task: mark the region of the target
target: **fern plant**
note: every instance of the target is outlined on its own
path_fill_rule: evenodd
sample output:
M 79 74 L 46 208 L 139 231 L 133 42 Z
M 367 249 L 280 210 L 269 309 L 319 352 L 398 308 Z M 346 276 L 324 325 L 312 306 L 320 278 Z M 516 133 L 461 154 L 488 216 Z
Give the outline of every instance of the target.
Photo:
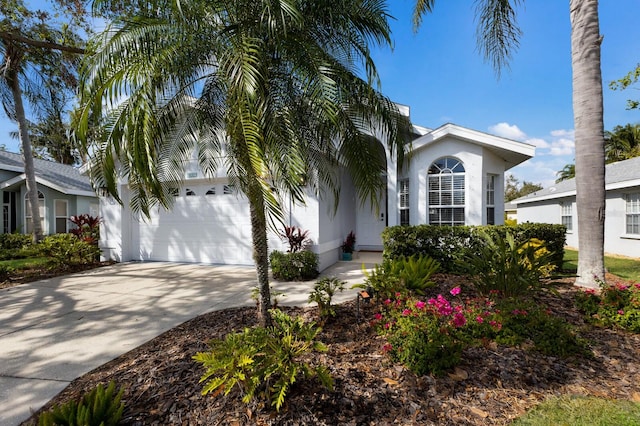
M 50 412 L 44 412 L 38 417 L 38 426 L 116 426 L 121 419 L 124 408 L 124 403 L 120 401 L 125 389 L 121 389 L 116 393 L 115 383 L 111 381 L 106 389 L 100 384 L 90 392 L 84 395 L 80 402 L 73 400 L 61 405 L 55 406 Z
M 265 328 L 259 327 L 244 329 L 241 333 L 229 333 L 225 339 L 217 339 L 210 342 L 211 351 L 196 354 L 193 359 L 206 369 L 199 382 L 205 382 L 202 393 L 216 396 L 222 394 L 227 395 L 235 388 L 239 389 L 243 402 L 248 403 L 255 397 L 270 401 L 278 412 L 285 401 L 288 389 L 300 377 L 317 377 L 327 388 L 332 389 L 333 381 L 325 366 L 314 367 L 301 360 L 304 355 L 313 352 L 327 352 L 327 347 L 316 338 L 321 329 L 313 323 L 306 323 L 299 317 L 293 318 L 279 310 L 270 310 L 273 326 Z

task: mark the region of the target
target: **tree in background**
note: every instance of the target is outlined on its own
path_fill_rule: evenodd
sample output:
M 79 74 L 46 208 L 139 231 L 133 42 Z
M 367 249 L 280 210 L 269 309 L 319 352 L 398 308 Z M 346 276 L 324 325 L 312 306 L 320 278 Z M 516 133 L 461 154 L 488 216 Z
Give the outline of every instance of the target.
M 268 277 L 267 225 L 283 223 L 282 196 L 288 194 L 299 203 L 304 201 L 305 186 L 339 197 L 339 166 L 349 170 L 360 199 L 379 205 L 378 193 L 385 188 L 380 174 L 385 168 L 384 149 L 366 130 L 376 128 L 388 137 L 392 150 L 403 148 L 398 122 L 408 129 L 394 104 L 371 86 L 379 81 L 370 53 L 370 45 L 390 46 L 391 39 L 384 3 L 364 0 L 194 0 L 186 3 L 175 0 L 139 1 L 125 19 L 116 19 L 92 42 L 93 52 L 87 56 L 82 78 L 83 109 L 76 128 L 87 152 L 94 152 L 92 175 L 94 185 L 106 188 L 119 201 L 118 181 L 125 178 L 132 192 L 131 207 L 148 215 L 151 205 L 171 206 L 171 188 L 183 182 L 185 166 L 195 150 L 204 175 L 213 176 L 222 167 L 233 185 L 248 197 L 255 263 L 260 297 L 258 313 L 262 325 L 269 323 L 270 293 Z M 106 129 L 96 146 L 86 137 L 92 116 Z M 120 0 L 101 0 L 95 5 L 103 11 L 119 6 Z M 367 81 L 358 76 L 364 69 Z
M 579 253 L 577 285 L 598 288 L 597 279 L 604 279 L 605 158 L 604 149 L 603 97 L 601 67 L 601 48 L 602 38 L 599 31 L 598 0 L 569 0 L 569 7 L 571 27 L 571 51 L 573 78 L 573 105 L 576 146 L 576 192 L 579 238 Z M 524 4 L 524 0 L 476 0 L 476 12 L 478 21 L 477 32 L 478 47 L 485 58 L 491 62 L 498 75 L 508 63 L 512 51 L 518 47 L 521 31 L 517 24 L 515 7 Z M 414 15 L 414 27 L 418 28 L 424 14 L 433 10 L 435 0 L 416 0 Z
M 620 161 L 640 156 L 640 124 L 629 124 L 622 126 L 615 126 L 612 131 L 605 132 L 605 152 L 606 162 L 609 163 Z
M 509 202 L 513 200 L 527 195 L 543 189 L 543 186 L 540 184 L 536 184 L 525 180 L 521 184 L 517 178 L 514 175 L 510 174 L 507 177 L 505 184 L 505 201 Z
M 609 84 L 609 87 L 614 90 L 624 90 L 637 83 L 640 78 L 640 64 L 638 64 L 634 70 L 630 71 L 627 75 L 620 79 L 614 81 Z M 640 108 L 640 100 L 627 100 L 627 109 L 636 109 Z
M 573 163 L 569 163 L 571 164 L 566 164 L 561 170 L 556 173 L 557 177 L 556 181 L 554 182 L 558 183 L 562 181 L 575 178 L 575 164 Z
M 84 52 L 82 48 L 83 42 L 76 32 L 81 28 L 87 30 L 86 15 L 82 2 L 73 0 L 56 0 L 52 5 L 57 8 L 56 15 L 44 10 L 29 10 L 22 0 L 3 0 L 0 4 L 0 99 L 7 117 L 17 124 L 26 178 L 27 191 L 32 221 L 34 242 L 43 238 L 38 203 L 32 200 L 38 200 L 31 140 L 24 104 L 25 99 L 36 112 L 40 106 L 43 98 L 43 92 L 53 88 L 59 90 L 74 87 L 77 82 L 73 71 L 78 60 L 77 55 Z

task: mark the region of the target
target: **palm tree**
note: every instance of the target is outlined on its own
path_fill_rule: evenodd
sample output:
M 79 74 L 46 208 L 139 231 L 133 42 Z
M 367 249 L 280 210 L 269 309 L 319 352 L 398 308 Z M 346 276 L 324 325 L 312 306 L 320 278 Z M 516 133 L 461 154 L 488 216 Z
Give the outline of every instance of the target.
M 576 180 L 579 245 L 579 253 L 577 286 L 598 287 L 597 278 L 604 279 L 604 257 L 605 169 L 602 77 L 600 63 L 602 38 L 599 33 L 598 0 L 569 0 L 571 27 L 571 49 L 573 76 L 573 104 L 576 147 Z M 507 65 L 512 51 L 517 48 L 521 32 L 517 24 L 515 7 L 523 4 L 525 0 L 476 0 L 478 20 L 477 35 L 479 49 L 486 59 L 490 60 L 498 74 L 503 67 Z M 416 0 L 414 15 L 414 27 L 418 27 L 424 14 L 433 10 L 435 0 Z
M 575 164 L 573 163 L 569 163 L 571 164 L 567 164 L 559 171 L 555 174 L 558 176 L 555 182 L 558 183 L 565 180 L 572 179 L 575 177 Z
M 69 54 L 75 55 L 83 53 L 80 38 L 73 32 L 77 26 L 84 23 L 83 7 L 77 2 L 70 6 L 67 0 L 58 0 L 59 6 L 69 13 L 74 13 L 73 23 L 56 26 L 59 22 L 46 12 L 29 10 L 22 0 L 16 0 L 0 4 L 0 100 L 9 119 L 17 123 L 26 179 L 27 195 L 33 228 L 32 232 L 35 243 L 41 239 L 43 232 L 41 225 L 31 139 L 24 104 L 25 98 L 36 110 L 41 103 L 42 89 L 61 91 L 66 87 L 72 87 L 75 81 L 72 65 L 74 60 Z
M 379 145 L 369 131 L 387 135 L 393 149 L 402 149 L 398 124 L 400 119 L 396 106 L 370 86 L 379 80 L 370 55 L 369 44 L 390 45 L 388 17 L 381 2 L 370 0 L 322 0 L 309 2 L 300 0 L 197 0 L 189 2 L 148 0 L 131 16 L 114 22 L 93 43 L 94 53 L 88 57 L 83 75 L 83 109 L 77 130 L 88 151 L 94 151 L 93 182 L 118 197 L 118 178 L 126 179 L 133 193 L 131 207 L 148 215 L 151 205 L 171 206 L 169 188 L 182 180 L 186 161 L 196 150 L 201 169 L 211 177 L 222 166 L 233 184 L 243 192 L 249 201 L 255 264 L 260 291 L 259 317 L 262 324 L 269 323 L 270 293 L 268 279 L 267 225 L 282 222 L 281 196 L 287 193 L 301 203 L 304 197 L 301 180 L 319 192 L 323 189 L 339 195 L 338 168 L 342 166 L 350 171 L 361 200 L 369 199 L 377 206 L 384 160 L 379 156 Z M 92 146 L 86 135 L 90 117 L 101 117 L 105 137 Z M 103 0 L 96 5 L 107 9 L 118 1 Z M 367 82 L 356 74 L 365 69 Z
M 622 126 L 615 126 L 612 131 L 605 131 L 605 154 L 607 163 L 625 160 L 634 157 L 640 156 L 640 124 L 629 124 Z

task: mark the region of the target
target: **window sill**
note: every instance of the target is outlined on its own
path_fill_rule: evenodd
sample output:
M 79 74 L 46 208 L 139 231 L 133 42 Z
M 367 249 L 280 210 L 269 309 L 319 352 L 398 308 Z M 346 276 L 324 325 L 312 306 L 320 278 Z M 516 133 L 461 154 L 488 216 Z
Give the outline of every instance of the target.
M 640 240 L 640 234 L 624 234 L 619 238 L 623 239 L 627 239 Z

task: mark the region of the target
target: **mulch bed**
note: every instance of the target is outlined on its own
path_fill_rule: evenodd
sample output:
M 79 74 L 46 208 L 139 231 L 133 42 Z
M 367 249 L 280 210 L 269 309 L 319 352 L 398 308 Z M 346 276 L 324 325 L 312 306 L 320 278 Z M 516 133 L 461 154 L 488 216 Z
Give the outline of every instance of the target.
M 207 350 L 207 341 L 255 324 L 255 308 L 235 308 L 202 315 L 171 330 L 74 381 L 45 407 L 79 397 L 99 383 L 114 381 L 125 388 L 123 399 L 126 405 L 122 424 L 133 425 L 398 425 L 505 425 L 549 396 L 571 394 L 640 401 L 640 336 L 622 331 L 597 328 L 585 323 L 572 304 L 576 289 L 569 279 L 557 285 L 559 295 L 544 292 L 537 301 L 577 326 L 582 336 L 590 342 L 595 357 L 567 359 L 545 356 L 525 348 L 502 347 L 493 344 L 465 349 L 462 363 L 456 370 L 442 377 L 424 376 L 419 378 L 401 366 L 392 364 L 381 350 L 383 342 L 368 323 L 375 311 L 370 305 L 364 309 L 365 319 L 357 323 L 355 300 L 338 306 L 337 317 L 324 325 L 320 339 L 330 347 L 328 353 L 317 356 L 317 361 L 327 365 L 336 383 L 332 392 L 323 388 L 314 380 L 299 380 L 290 391 L 285 406 L 278 414 L 259 403 L 244 404 L 235 390 L 227 397 L 202 396 L 199 381 L 203 369 L 191 359 L 198 352 Z M 438 275 L 442 294 L 461 282 L 459 277 Z M 284 308 L 288 313 L 314 320 L 317 314 L 316 308 Z
M 83 265 L 76 265 L 70 266 L 60 269 L 54 269 L 46 267 L 42 267 L 26 268 L 18 270 L 12 273 L 9 279 L 4 282 L 0 281 L 0 289 L 9 288 L 21 284 L 55 277 L 80 272 L 114 264 L 114 261 L 105 261 L 105 262 Z

